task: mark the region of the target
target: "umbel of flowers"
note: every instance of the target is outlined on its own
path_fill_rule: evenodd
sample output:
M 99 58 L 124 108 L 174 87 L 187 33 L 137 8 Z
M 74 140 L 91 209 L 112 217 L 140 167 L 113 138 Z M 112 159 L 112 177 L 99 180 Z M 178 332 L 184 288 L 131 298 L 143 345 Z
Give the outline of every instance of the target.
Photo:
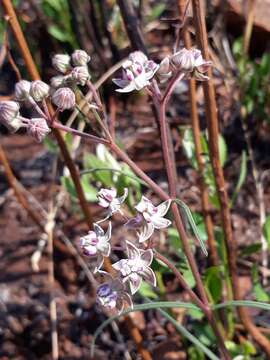
M 112 226 L 110 220 L 107 230 L 103 230 L 99 224 L 112 217 L 117 212 L 123 215 L 126 221 L 127 217 L 124 213 L 123 206 L 128 194 L 128 190 L 126 188 L 123 195 L 117 197 L 117 191 L 114 189 L 101 189 L 98 193 L 98 197 L 99 205 L 106 209 L 106 215 L 104 219 L 100 220 L 98 224 L 94 224 L 94 229 L 80 239 L 80 244 L 83 254 L 91 258 L 95 261 L 95 272 L 105 276 L 106 281 L 97 288 L 97 303 L 110 310 L 116 309 L 120 313 L 125 305 L 132 306 L 132 297 L 139 289 L 143 280 L 152 286 L 156 286 L 156 278 L 154 273 L 150 266 L 153 259 L 153 249 L 144 249 L 144 242 L 150 238 L 155 229 L 163 229 L 169 227 L 172 222 L 164 217 L 168 212 L 170 205 L 170 200 L 164 202 L 156 207 L 150 200 L 143 196 L 141 200 L 134 208 L 137 213 L 134 217 L 127 220 L 126 224 L 128 229 L 133 229 L 135 235 L 134 242 L 126 241 L 123 249 L 126 253 L 126 258 L 121 259 L 112 265 L 117 274 L 114 278 L 109 274 L 101 270 L 105 258 L 110 256 L 112 247 L 110 243 L 112 232 Z

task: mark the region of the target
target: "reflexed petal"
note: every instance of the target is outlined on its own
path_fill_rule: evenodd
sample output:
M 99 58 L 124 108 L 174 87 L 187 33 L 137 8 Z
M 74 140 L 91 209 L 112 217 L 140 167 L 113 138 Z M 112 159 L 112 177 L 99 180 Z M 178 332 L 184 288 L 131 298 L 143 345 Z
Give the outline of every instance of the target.
M 144 280 L 148 283 L 152 285 L 152 286 L 156 286 L 156 278 L 155 274 L 151 268 L 150 267 L 146 267 L 142 273 L 140 274 L 142 275 Z
M 171 199 L 165 201 L 164 202 L 157 206 L 157 210 L 158 210 L 157 214 L 161 217 L 164 217 L 168 211 L 170 207 L 171 203 Z
M 121 314 L 124 308 L 124 303 L 122 298 L 120 297 L 118 297 L 116 301 L 116 308 L 118 312 L 118 314 Z
M 140 252 L 139 250 L 135 245 L 128 241 L 126 241 L 127 253 L 129 259 L 139 258 L 140 256 Z
M 152 223 L 154 227 L 154 228 L 159 229 L 161 229 L 169 227 L 171 225 L 171 221 L 165 218 L 156 216 L 153 216 L 152 219 Z
M 133 308 L 133 302 L 131 297 L 127 292 L 123 292 L 121 295 L 121 296 L 126 303 L 127 303 L 130 308 Z
M 142 231 L 139 235 L 139 241 L 140 243 L 145 241 L 149 239 L 152 235 L 154 231 L 154 225 L 151 223 L 144 223 Z
M 95 232 L 98 238 L 99 237 L 104 235 L 104 231 L 103 230 L 98 224 L 94 223 L 93 226 Z
M 146 77 L 145 73 L 143 73 L 141 74 L 136 77 L 135 77 L 133 81 L 136 89 L 137 90 L 139 91 L 140 90 L 146 86 L 149 85 L 149 82 L 147 78 Z
M 110 215 L 114 214 L 115 212 L 119 211 L 120 207 L 120 205 L 116 199 L 110 204 Z
M 122 93 L 126 93 L 131 92 L 135 90 L 136 90 L 135 84 L 132 82 L 128 84 L 128 85 L 121 89 L 116 89 L 117 92 Z
M 110 282 L 110 283 L 114 281 L 114 280 L 111 274 L 107 272 L 102 270 L 98 270 L 98 272 L 97 270 L 98 274 L 102 275 L 104 278 L 106 282 Z
M 144 253 L 141 254 L 141 260 L 143 261 L 144 265 L 144 266 L 148 266 L 152 263 L 153 257 L 153 251 L 150 249 L 147 250 L 142 252 Z
M 203 64 L 202 64 L 199 66 L 197 66 L 197 70 L 202 73 L 208 72 L 207 71 L 209 68 L 210 67 L 213 65 L 212 61 L 204 61 Z
M 106 200 L 102 198 L 97 199 L 99 200 L 98 205 L 100 205 L 100 206 L 105 208 L 108 207 L 109 207 L 110 203 Z
M 135 207 L 135 208 L 137 211 L 142 213 L 143 212 L 146 210 L 149 202 L 149 200 L 144 196 L 143 195 L 140 201 Z
M 105 240 L 108 241 L 110 240 L 111 236 L 112 225 L 111 222 L 109 222 L 107 231 L 105 235 L 104 236 Z
M 128 278 L 131 292 L 132 296 L 133 295 L 137 292 L 141 285 L 142 281 L 142 280 L 141 276 L 136 273 L 131 273 Z
M 196 71 L 194 72 L 196 80 L 201 81 L 205 81 L 209 80 L 209 77 L 198 71 Z
M 112 79 L 113 83 L 120 87 L 121 88 L 123 88 L 127 86 L 130 82 L 129 80 L 118 78 L 120 79 Z
M 94 273 L 98 272 L 101 268 L 104 262 L 104 260 L 103 256 L 99 254 L 97 259 L 97 263 L 95 269 L 94 268 Z
M 121 196 L 117 198 L 116 199 L 119 204 L 122 204 L 124 202 L 128 195 L 128 188 L 124 188 L 124 194 Z

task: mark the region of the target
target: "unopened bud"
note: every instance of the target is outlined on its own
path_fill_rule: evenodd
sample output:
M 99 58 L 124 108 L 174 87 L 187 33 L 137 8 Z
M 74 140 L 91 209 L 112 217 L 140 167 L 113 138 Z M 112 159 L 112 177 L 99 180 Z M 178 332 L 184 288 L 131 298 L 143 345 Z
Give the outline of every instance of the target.
M 185 48 L 182 49 L 173 55 L 172 54 L 171 61 L 172 65 L 173 65 L 177 68 L 181 69 L 183 71 L 192 72 L 195 66 L 195 61 L 193 53 L 193 51 Z
M 13 101 L 1 101 L 0 104 L 0 121 L 3 125 L 7 127 L 9 131 L 14 132 L 15 132 L 21 127 L 22 123 L 18 116 L 19 116 L 19 108 L 20 108 L 18 103 Z
M 50 81 L 51 87 L 56 88 L 57 88 L 64 85 L 65 83 L 65 77 L 61 75 L 57 76 L 52 77 Z
M 157 71 L 157 74 L 160 78 L 161 82 L 163 82 L 167 80 L 172 74 L 170 63 L 170 61 L 169 57 L 165 57 L 161 62 Z
M 35 101 L 39 102 L 46 98 L 49 94 L 50 87 L 44 82 L 40 80 L 38 80 L 31 83 L 30 94 L 34 99 Z
M 21 80 L 15 84 L 15 96 L 16 100 L 20 101 L 24 101 L 28 99 L 30 94 L 30 92 L 31 82 L 25 80 Z
M 78 84 L 82 85 L 83 86 L 85 85 L 87 81 L 90 77 L 88 70 L 86 66 L 77 66 L 72 70 L 71 75 L 72 79 Z
M 27 129 L 28 133 L 32 136 L 39 142 L 41 142 L 50 131 L 51 131 L 47 124 L 46 120 L 43 118 L 31 118 L 33 119 L 29 119 L 29 121 L 27 125 Z
M 83 50 L 75 50 L 72 55 L 72 61 L 75 66 L 86 66 L 89 61 L 90 61 L 91 57 Z
M 52 63 L 55 69 L 60 72 L 62 73 L 66 73 L 70 68 L 70 56 L 66 54 L 56 54 L 52 59 Z
M 62 88 L 60 88 L 57 90 L 55 92 L 52 96 L 52 100 L 54 104 L 58 107 L 60 111 L 62 111 L 66 109 L 70 109 L 75 107 L 76 102 L 75 101 L 75 95 L 72 90 L 66 87 Z

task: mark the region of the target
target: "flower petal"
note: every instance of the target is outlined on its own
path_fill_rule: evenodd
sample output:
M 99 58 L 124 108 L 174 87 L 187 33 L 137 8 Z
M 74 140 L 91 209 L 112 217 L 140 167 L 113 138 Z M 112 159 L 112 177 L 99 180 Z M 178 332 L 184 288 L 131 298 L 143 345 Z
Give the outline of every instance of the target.
M 152 219 L 152 223 L 154 227 L 154 228 L 159 229 L 161 229 L 169 227 L 171 225 L 171 221 L 165 218 L 156 216 L 153 216 Z
M 112 225 L 111 222 L 109 222 L 107 231 L 105 235 L 104 236 L 105 240 L 108 241 L 110 240 L 111 236 Z
M 135 207 L 135 208 L 138 212 L 143 213 L 145 211 L 146 211 L 149 201 L 149 199 L 148 199 L 144 196 L 142 196 L 140 201 Z
M 152 235 L 154 231 L 154 225 L 151 223 L 147 223 L 145 222 L 143 226 L 142 231 L 143 232 L 139 233 L 139 241 L 140 243 L 145 241 L 149 239 Z
M 153 286 L 156 286 L 156 277 L 154 272 L 150 267 L 146 267 L 141 274 L 143 278 L 145 281 Z
M 140 256 L 140 252 L 139 250 L 135 245 L 128 241 L 126 241 L 127 253 L 129 259 L 139 258 Z
M 115 90 L 120 93 L 124 93 L 133 92 L 131 91 L 136 90 L 135 84 L 132 82 L 131 81 L 128 85 L 121 89 L 117 89 Z
M 148 266 L 152 263 L 153 259 L 153 251 L 150 249 L 147 250 L 142 252 L 144 253 L 141 254 L 141 260 L 143 261 L 144 265 L 144 266 Z
M 133 295 L 137 292 L 141 285 L 142 281 L 142 279 L 140 275 L 136 273 L 131 273 L 128 278 L 130 287 L 131 294 Z
M 109 257 L 111 251 L 111 247 L 109 243 L 108 242 L 103 244 L 101 245 L 103 245 L 101 250 L 100 250 L 102 255 L 106 257 Z
M 164 217 L 168 211 L 170 207 L 171 203 L 171 199 L 165 201 L 164 202 L 157 206 L 157 215 L 161 217 Z
M 95 232 L 98 238 L 99 237 L 104 235 L 104 231 L 103 230 L 97 223 L 94 223 L 93 226 Z
M 94 268 L 94 273 L 98 272 L 101 268 L 104 262 L 104 258 L 103 256 L 99 254 L 97 259 L 97 263 L 95 269 Z

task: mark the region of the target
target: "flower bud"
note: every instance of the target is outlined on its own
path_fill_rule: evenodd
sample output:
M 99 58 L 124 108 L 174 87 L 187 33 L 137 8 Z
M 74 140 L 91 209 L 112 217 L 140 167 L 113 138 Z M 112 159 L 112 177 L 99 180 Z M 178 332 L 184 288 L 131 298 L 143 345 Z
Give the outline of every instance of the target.
M 57 90 L 55 92 L 52 96 L 52 102 L 62 111 L 66 109 L 70 109 L 75 107 L 76 102 L 75 101 L 75 95 L 72 90 L 66 87 L 62 88 L 60 88 Z
M 70 56 L 66 54 L 58 54 L 53 57 L 52 62 L 53 65 L 56 70 L 62 73 L 66 73 L 70 68 Z
M 63 86 L 65 83 L 65 77 L 61 75 L 57 76 L 52 77 L 50 81 L 51 87 L 56 88 Z
M 15 132 L 21 127 L 22 123 L 18 116 L 19 114 L 19 104 L 13 101 L 4 101 L 0 102 L 0 121 L 3 125 L 7 127 L 9 131 L 14 132 Z
M 88 70 L 86 66 L 77 66 L 72 70 L 71 75 L 72 79 L 78 84 L 82 85 L 83 86 L 85 85 L 87 81 L 90 77 Z
M 49 91 L 50 89 L 48 85 L 44 82 L 40 80 L 37 80 L 31 83 L 30 94 L 34 99 L 35 101 L 40 102 L 44 99 L 49 95 Z
M 16 100 L 20 101 L 24 101 L 28 99 L 30 94 L 30 92 L 31 82 L 25 80 L 21 80 L 15 84 L 15 96 Z
M 90 61 L 91 57 L 83 50 L 75 50 L 72 55 L 72 61 L 75 66 L 86 66 L 89 61 Z
M 195 60 L 193 55 L 193 51 L 185 48 L 182 49 L 173 55 L 172 54 L 171 61 L 172 65 L 173 65 L 177 68 L 181 69 L 183 71 L 192 72 L 194 68 L 195 64 Z
M 51 131 L 47 124 L 46 120 L 43 118 L 31 118 L 33 119 L 29 119 L 29 121 L 27 125 L 27 129 L 28 133 L 32 136 L 39 142 L 41 142 L 50 131 Z
M 161 81 L 161 82 L 165 82 L 167 79 L 171 77 L 172 73 L 170 64 L 170 60 L 169 57 L 165 57 L 161 62 L 157 71 L 157 75 L 158 75 Z

